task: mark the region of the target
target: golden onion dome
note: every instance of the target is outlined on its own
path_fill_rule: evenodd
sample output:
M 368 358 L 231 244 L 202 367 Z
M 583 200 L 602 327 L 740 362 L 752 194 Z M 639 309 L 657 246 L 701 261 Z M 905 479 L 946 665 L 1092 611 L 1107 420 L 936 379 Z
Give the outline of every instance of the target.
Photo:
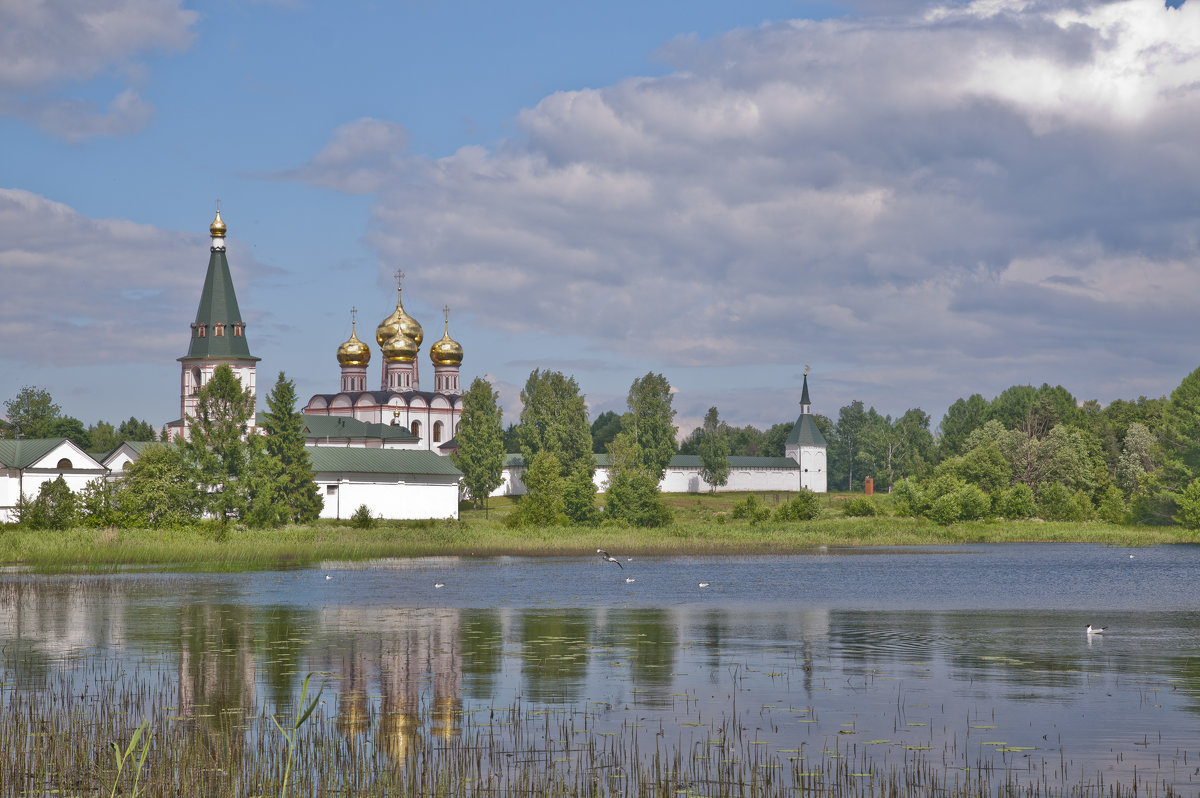
M 422 326 L 403 309 L 401 298 L 401 289 L 398 289 L 397 305 L 395 311 L 378 325 L 376 333 L 376 340 L 382 348 L 388 341 L 399 333 L 411 339 L 419 349 L 424 337 Z
M 352 336 L 339 346 L 337 352 L 337 360 L 341 366 L 365 366 L 370 362 L 371 352 L 367 344 L 357 338 L 355 327 L 352 323 Z
M 218 209 L 214 220 L 210 226 L 210 235 L 214 237 L 224 237 L 226 234 L 226 226 L 221 217 L 219 209 Z
M 412 362 L 416 357 L 418 350 L 417 344 L 410 338 L 402 333 L 398 333 L 383 344 L 383 355 L 388 362 Z
M 430 351 L 430 358 L 435 365 L 442 366 L 450 365 L 455 366 L 461 365 L 463 357 L 463 347 L 448 335 L 448 322 L 443 337 L 432 345 Z

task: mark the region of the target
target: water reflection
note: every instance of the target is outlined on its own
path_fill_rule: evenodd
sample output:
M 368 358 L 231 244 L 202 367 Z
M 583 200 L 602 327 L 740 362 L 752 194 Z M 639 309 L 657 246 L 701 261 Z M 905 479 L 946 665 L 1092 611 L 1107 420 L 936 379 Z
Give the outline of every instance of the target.
M 1052 609 L 882 609 L 681 600 L 659 606 L 603 603 L 592 606 L 419 607 L 320 598 L 288 601 L 289 575 L 278 575 L 279 590 L 236 577 L 116 577 L 94 578 L 13 576 L 0 583 L 0 630 L 6 690 L 46 691 L 59 671 L 90 678 L 65 664 L 84 657 L 173 681 L 179 718 L 210 731 L 213 744 L 237 751 L 249 733 L 241 719 L 265 713 L 289 717 L 306 672 L 325 685 L 323 719 L 346 744 L 371 747 L 398 764 L 426 745 L 458 738 L 499 710 L 519 704 L 534 711 L 597 706 L 594 727 L 619 729 L 629 722 L 681 738 L 711 717 L 745 716 L 746 728 L 774 746 L 827 748 L 840 739 L 931 749 L 979 733 L 1036 751 L 1044 759 L 1072 756 L 1076 767 L 1120 774 L 1157 754 L 1200 756 L 1200 613 L 1190 610 L 1109 612 L 1104 621 L 1120 632 L 1089 640 L 1081 613 Z M 1143 745 L 1115 766 L 1108 761 L 1115 747 L 1153 734 L 1158 743 Z M 1178 774 L 1174 784 L 1193 785 L 1192 776 Z

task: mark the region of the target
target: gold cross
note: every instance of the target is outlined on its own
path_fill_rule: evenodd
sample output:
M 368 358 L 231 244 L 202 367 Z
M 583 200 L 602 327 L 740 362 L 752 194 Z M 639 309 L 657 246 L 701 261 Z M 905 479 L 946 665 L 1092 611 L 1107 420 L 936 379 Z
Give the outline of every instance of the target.
M 351 311 L 352 317 L 352 331 L 356 324 L 356 317 L 357 311 L 356 307 L 352 307 Z
M 402 287 L 402 281 L 405 276 L 404 272 L 398 268 L 394 275 L 397 280 L 398 289 Z
M 445 322 L 448 327 L 448 317 L 450 310 L 449 306 L 445 305 L 443 308 L 445 318 Z

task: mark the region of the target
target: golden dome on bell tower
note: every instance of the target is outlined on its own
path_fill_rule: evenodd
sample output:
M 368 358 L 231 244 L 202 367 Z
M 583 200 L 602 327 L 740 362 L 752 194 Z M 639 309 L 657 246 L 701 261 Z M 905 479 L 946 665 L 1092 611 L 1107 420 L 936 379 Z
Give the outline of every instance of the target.
M 356 337 L 356 309 L 352 309 L 352 336 L 337 348 L 337 360 L 341 366 L 365 366 L 369 363 L 371 356 L 369 346 Z
M 434 365 L 447 366 L 460 366 L 463 358 L 463 349 L 461 345 L 450 337 L 448 333 L 448 319 L 449 307 L 443 308 L 446 317 L 443 337 L 432 345 L 430 351 L 430 357 Z
M 401 334 L 412 340 L 418 349 L 423 340 L 423 330 L 420 324 L 412 317 L 406 313 L 402 305 L 402 291 L 401 282 L 404 276 L 402 271 L 397 271 L 396 275 L 398 287 L 396 310 L 380 323 L 376 331 L 376 341 L 383 348 L 396 334 Z
M 210 235 L 213 237 L 224 237 L 226 234 L 227 228 L 221 217 L 219 207 L 218 207 L 214 220 L 210 226 Z

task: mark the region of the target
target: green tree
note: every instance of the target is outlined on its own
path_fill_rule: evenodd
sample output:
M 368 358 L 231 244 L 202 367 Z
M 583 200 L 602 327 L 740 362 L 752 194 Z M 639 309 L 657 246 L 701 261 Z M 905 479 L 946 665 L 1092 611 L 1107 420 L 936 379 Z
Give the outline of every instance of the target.
M 764 434 L 764 442 L 762 455 L 768 457 L 785 457 L 785 447 L 787 439 L 795 425 L 793 421 L 773 424 Z
M 828 451 L 830 484 L 840 484 L 844 481 L 847 490 L 853 490 L 855 467 L 862 458 L 863 437 L 868 423 L 868 417 L 861 401 L 855 400 L 840 409 L 838 420 L 834 427 Z
M 189 419 L 188 438 L 183 444 L 183 453 L 206 500 L 207 509 L 224 524 L 232 517 L 241 517 L 248 507 L 250 499 L 252 447 L 258 443 L 257 439 L 248 439 L 250 425 L 255 413 L 255 399 L 249 388 L 244 388 L 229 366 L 222 364 L 215 369 L 212 377 L 197 393 L 196 417 Z
M 605 499 L 605 516 L 619 523 L 639 527 L 658 527 L 668 525 L 673 517 L 663 502 L 659 488 L 659 478 L 646 464 L 646 459 L 629 431 L 622 431 L 609 446 L 610 470 Z
M 128 441 L 136 441 L 141 442 L 154 441 L 158 438 L 154 427 L 146 421 L 137 419 L 131 416 L 128 420 L 121 422 L 117 429 L 117 435 L 121 442 Z
M 963 454 L 966 450 L 966 442 L 969 435 L 988 420 L 988 402 L 979 394 L 973 394 L 969 398 L 956 400 L 948 409 L 940 425 L 938 444 L 940 457 L 946 457 Z
M 27 439 L 53 437 L 58 437 L 52 433 L 52 425 L 60 416 L 61 407 L 53 401 L 49 392 L 41 388 L 25 385 L 14 398 L 5 402 L 5 413 L 7 417 L 7 423 L 4 430 L 5 437 L 12 438 L 22 437 Z
M 530 375 L 521 394 L 522 408 L 518 430 L 520 449 L 526 464 L 531 464 L 534 455 L 542 451 L 553 453 L 560 466 L 560 476 L 565 477 L 572 473 L 580 459 L 594 464 L 590 427 L 588 423 L 586 404 L 574 378 L 567 378 L 560 372 L 535 370 Z
M 103 477 L 97 477 L 87 483 L 77 496 L 77 512 L 84 524 L 90 527 L 110 527 L 123 525 L 123 517 L 120 504 L 121 482 Z
M 31 529 L 65 530 L 71 527 L 76 519 L 77 500 L 61 473 L 55 480 L 43 482 L 40 486 L 37 497 L 28 503 L 23 502 L 18 504 L 18 520 L 20 524 Z
M 505 521 L 512 526 L 553 526 L 566 524 L 569 520 L 565 511 L 564 493 L 566 481 L 561 472 L 561 465 L 553 452 L 543 449 L 529 458 L 523 476 L 526 492 L 519 502 L 517 508 Z
M 260 512 L 265 514 L 264 518 L 270 518 L 275 514 L 264 505 L 266 501 L 282 503 L 283 520 L 298 523 L 310 523 L 319 517 L 323 504 L 305 445 L 303 420 L 296 408 L 295 385 L 281 371 L 273 388 L 267 399 L 267 411 L 263 414 L 262 423 L 264 429 L 266 455 L 277 462 L 257 464 L 263 476 L 274 480 L 277 484 L 276 496 L 269 498 L 262 489 L 257 494 Z
M 620 415 L 611 410 L 602 412 L 592 423 L 591 429 L 593 444 L 593 453 L 605 453 L 608 445 L 621 430 L 622 420 Z
M 1133 422 L 1127 427 L 1121 453 L 1116 466 L 1116 483 L 1127 497 L 1132 495 L 1138 488 L 1140 482 L 1145 475 L 1154 471 L 1157 447 L 1157 443 L 1150 431 L 1145 425 L 1139 422 Z
M 581 460 L 577 464 L 575 470 L 565 479 L 563 489 L 563 510 L 572 522 L 585 524 L 595 522 L 597 514 L 595 500 L 597 489 L 594 480 L 594 466 Z
M 1191 482 L 1180 492 L 1177 503 L 1176 521 L 1189 529 L 1200 529 L 1200 478 Z
M 656 483 L 661 480 L 671 459 L 677 452 L 676 438 L 677 428 L 673 423 L 676 412 L 672 406 L 671 386 L 663 375 L 649 372 L 642 377 L 635 379 L 630 387 L 627 399 L 628 413 L 622 418 L 622 431 L 629 433 L 636 447 L 642 467 L 656 477 Z
M 456 467 L 463 472 L 464 486 L 475 507 L 486 506 L 491 492 L 502 483 L 505 455 L 502 425 L 502 411 L 498 403 L 498 394 L 486 380 L 476 377 L 462 396 L 462 411 L 455 435 L 458 449 L 453 457 Z
M 118 447 L 123 442 L 113 425 L 104 421 L 100 421 L 90 426 L 86 430 L 89 441 L 89 451 L 100 453 L 107 453 Z
M 129 525 L 148 528 L 170 527 L 183 527 L 195 522 L 203 509 L 203 502 L 180 448 L 174 445 L 164 443 L 146 447 L 122 474 L 118 498 L 122 516 Z
M 701 478 L 711 486 L 711 491 L 715 493 L 716 488 L 727 484 L 730 471 L 729 446 L 723 426 L 720 421 L 717 407 L 709 407 L 705 417 L 699 442 L 698 449 L 701 465 L 699 473 Z
M 1175 489 L 1200 476 L 1200 367 L 1188 375 L 1171 394 L 1164 420 L 1164 442 L 1171 469 L 1171 481 Z

